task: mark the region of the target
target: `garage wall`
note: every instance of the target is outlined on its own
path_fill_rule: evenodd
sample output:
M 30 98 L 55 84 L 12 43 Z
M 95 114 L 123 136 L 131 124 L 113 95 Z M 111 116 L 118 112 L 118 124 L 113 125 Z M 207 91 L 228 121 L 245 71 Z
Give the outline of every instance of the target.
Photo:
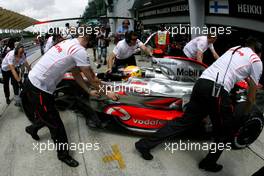
M 249 19 L 245 19 L 229 17 L 219 16 L 206 16 L 205 19 L 205 23 L 210 24 L 222 25 L 229 26 L 237 27 L 242 28 L 253 30 L 261 32 L 264 32 L 264 23 L 260 21 L 257 21 Z
M 160 18 L 155 18 L 142 20 L 142 21 L 144 25 L 153 24 L 168 23 L 184 23 L 182 24 L 190 23 L 190 19 L 189 16 L 173 16 L 171 17 L 166 17 L 166 20 L 164 20 L 164 17 Z

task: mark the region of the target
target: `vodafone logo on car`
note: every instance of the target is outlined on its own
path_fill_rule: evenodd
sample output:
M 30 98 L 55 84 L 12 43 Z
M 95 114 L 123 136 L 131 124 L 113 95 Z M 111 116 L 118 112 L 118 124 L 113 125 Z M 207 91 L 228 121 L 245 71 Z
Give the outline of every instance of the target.
M 112 115 L 116 115 L 122 120 L 126 121 L 130 119 L 131 117 L 127 111 L 120 107 L 113 107 L 109 108 L 106 112 L 106 114 Z
M 133 122 L 137 124 L 146 125 L 156 126 L 159 125 L 163 125 L 167 122 L 163 121 L 157 120 L 145 120 L 133 119 Z

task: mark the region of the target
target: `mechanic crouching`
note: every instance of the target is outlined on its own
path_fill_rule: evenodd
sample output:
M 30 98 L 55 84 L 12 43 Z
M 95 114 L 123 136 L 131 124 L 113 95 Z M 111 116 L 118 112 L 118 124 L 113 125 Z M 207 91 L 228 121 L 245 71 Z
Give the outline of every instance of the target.
M 154 159 L 150 152 L 151 149 L 160 144 L 166 139 L 173 137 L 178 137 L 199 124 L 203 118 L 209 115 L 211 119 L 215 136 L 215 144 L 226 144 L 231 142 L 231 135 L 233 119 L 233 109 L 229 95 L 230 90 L 233 88 L 236 82 L 246 79 L 249 86 L 247 101 L 247 105 L 245 109 L 245 113 L 249 113 L 255 101 L 257 86 L 262 73 L 261 48 L 262 48 L 261 44 L 251 37 L 246 42 L 245 47 L 236 46 L 230 49 L 225 53 L 203 72 L 201 76 L 195 84 L 193 88 L 190 100 L 182 117 L 169 122 L 162 128 L 148 138 L 142 139 L 135 143 L 136 148 L 144 159 L 149 160 Z M 216 164 L 223 150 L 219 150 L 213 151 L 211 148 L 208 154 L 199 164 L 199 168 L 207 171 L 216 172 L 220 171 L 223 167 L 222 165 Z
M 124 67 L 132 65 L 136 66 L 136 60 L 134 54 L 137 48 L 138 49 L 139 48 L 144 51 L 150 55 L 152 55 L 152 54 L 148 49 L 138 38 L 138 37 L 137 33 L 133 31 L 128 31 L 130 32 L 126 32 L 125 37 L 126 38 L 118 42 L 113 51 L 109 57 L 108 62 L 108 73 L 117 72 L 119 67 Z
M 72 70 L 72 73 L 77 83 L 90 95 L 97 96 L 100 94 L 106 94 L 107 97 L 113 100 L 117 100 L 119 98 L 115 93 L 100 89 L 102 85 L 100 80 L 95 75 L 90 66 L 89 59 L 87 59 L 87 54 L 86 50 L 88 47 L 90 35 L 86 33 L 88 28 L 84 26 L 79 31 L 80 33 L 78 38 L 65 40 L 52 47 L 40 59 L 29 74 L 28 78 L 25 82 L 23 90 L 21 94 L 22 102 L 28 102 L 29 106 L 31 106 L 35 119 L 34 123 L 26 128 L 26 132 L 35 140 L 39 140 L 38 130 L 45 126 L 48 127 L 57 150 L 57 158 L 71 167 L 76 167 L 80 164 L 70 156 L 68 151 L 69 147 L 64 147 L 68 145 L 68 141 L 66 132 L 58 111 L 55 107 L 55 102 L 53 94 L 57 85 L 62 79 L 64 75 L 67 71 Z M 82 77 L 80 71 L 84 74 L 90 85 L 89 87 Z M 33 113 L 31 111 L 25 114 Z M 94 90 L 90 89 L 91 86 Z
M 9 82 L 11 78 L 11 83 L 13 87 L 15 103 L 16 107 L 20 105 L 19 91 L 19 87 L 20 87 L 22 83 L 22 79 L 19 71 L 19 67 L 23 65 L 25 65 L 29 71 L 30 69 L 30 67 L 26 59 L 25 53 L 23 45 L 19 44 L 15 47 L 15 49 L 8 52 L 3 60 L 1 67 L 2 71 L 4 86 L 4 92 L 6 100 L 6 103 L 9 104 L 11 103 L 10 96 Z

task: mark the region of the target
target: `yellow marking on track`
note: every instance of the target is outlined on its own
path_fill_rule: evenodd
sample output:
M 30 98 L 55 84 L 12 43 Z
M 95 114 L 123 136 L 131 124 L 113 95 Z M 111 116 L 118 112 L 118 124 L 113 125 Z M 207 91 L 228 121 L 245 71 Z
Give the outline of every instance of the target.
M 120 169 L 124 169 L 126 166 L 121 153 L 119 148 L 118 145 L 112 145 L 111 147 L 113 152 L 112 155 L 110 155 L 103 157 L 103 161 L 104 163 L 108 163 L 113 161 L 117 161 Z

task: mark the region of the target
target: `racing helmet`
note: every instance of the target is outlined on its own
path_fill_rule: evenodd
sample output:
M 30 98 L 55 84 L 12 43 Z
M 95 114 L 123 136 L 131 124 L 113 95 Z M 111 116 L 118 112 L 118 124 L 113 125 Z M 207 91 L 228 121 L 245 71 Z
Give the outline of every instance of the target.
M 128 66 L 123 70 L 124 72 L 124 74 L 128 77 L 126 78 L 133 77 L 138 77 L 138 78 L 142 77 L 142 70 L 137 66 Z

